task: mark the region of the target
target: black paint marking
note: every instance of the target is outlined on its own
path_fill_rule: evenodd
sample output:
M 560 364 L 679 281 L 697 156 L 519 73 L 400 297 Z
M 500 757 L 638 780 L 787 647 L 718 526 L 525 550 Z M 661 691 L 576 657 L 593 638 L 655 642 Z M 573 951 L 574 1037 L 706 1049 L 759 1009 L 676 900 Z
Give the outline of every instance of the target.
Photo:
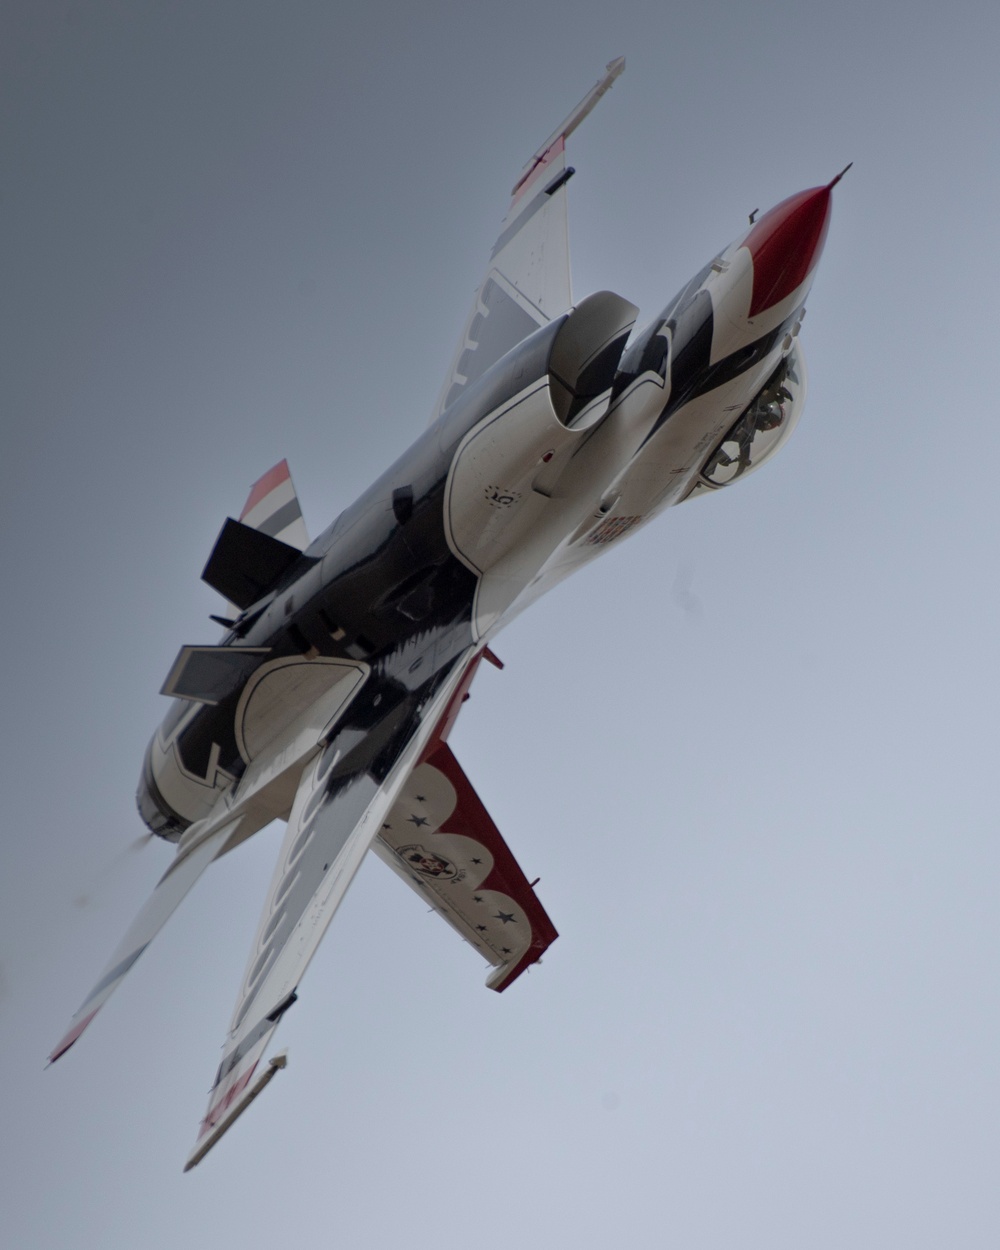
M 576 171 L 574 167 L 568 166 L 565 170 L 549 183 L 544 189 L 544 194 L 550 197 L 570 180 Z

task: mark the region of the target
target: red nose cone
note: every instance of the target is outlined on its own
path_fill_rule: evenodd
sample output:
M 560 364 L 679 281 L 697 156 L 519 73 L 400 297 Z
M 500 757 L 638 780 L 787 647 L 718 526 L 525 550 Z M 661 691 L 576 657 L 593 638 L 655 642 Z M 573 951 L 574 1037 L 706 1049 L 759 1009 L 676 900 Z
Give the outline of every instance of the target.
M 804 282 L 818 260 L 825 240 L 830 215 L 831 187 L 825 186 L 804 191 L 787 199 L 773 208 L 757 221 L 744 243 L 753 256 L 753 288 L 749 316 L 753 317 L 783 300 Z

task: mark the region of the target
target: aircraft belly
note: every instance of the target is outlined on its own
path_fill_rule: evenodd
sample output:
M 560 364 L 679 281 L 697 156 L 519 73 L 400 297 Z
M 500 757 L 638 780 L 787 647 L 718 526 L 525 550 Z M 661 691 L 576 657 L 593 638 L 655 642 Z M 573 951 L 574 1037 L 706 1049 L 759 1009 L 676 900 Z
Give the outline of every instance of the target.
M 297 767 L 352 694 L 360 667 L 370 665 L 408 690 L 425 682 L 463 647 L 486 637 L 568 573 L 689 494 L 702 464 L 775 367 L 783 349 L 784 322 L 746 348 L 714 362 L 707 358 L 713 323 L 710 300 L 690 301 L 690 323 L 671 363 L 673 387 L 641 386 L 631 394 L 651 411 L 640 419 L 620 405 L 585 429 L 565 425 L 556 412 L 548 367 L 550 346 L 573 337 L 557 325 L 549 326 L 482 379 L 337 521 L 326 536 L 306 552 L 306 572 L 274 591 L 250 626 L 228 644 L 260 649 L 267 658 L 234 693 L 181 724 L 168 747 L 160 739 L 151 747 L 151 776 L 164 805 L 175 818 L 165 821 L 171 831 L 208 814 L 217 798 L 241 778 L 249 761 L 261 761 L 270 780 L 253 784 L 258 793 Z
M 578 568 L 596 558 L 610 546 L 641 527 L 667 507 L 687 499 L 706 460 L 773 371 L 782 353 L 777 347 L 761 361 L 712 390 L 702 393 L 674 411 L 605 491 L 600 507 L 590 509 L 582 522 L 532 568 L 527 552 L 523 553 L 522 566 L 515 575 L 512 561 L 505 561 L 484 576 L 477 591 L 475 623 L 485 633 L 485 623 L 502 611 L 508 621 Z M 611 438 L 613 419 L 597 435 Z
M 639 519 L 635 524 L 646 521 L 666 507 L 681 501 L 686 495 L 706 458 L 760 389 L 780 358 L 780 352 L 775 351 L 741 374 L 706 393 L 700 394 L 672 414 L 645 446 L 637 458 L 635 471 L 627 472 L 616 512 Z
M 568 429 L 555 417 L 547 380 L 543 380 L 502 408 L 490 414 L 467 434 L 457 450 L 448 476 L 444 504 L 445 525 L 449 546 L 468 567 L 479 574 L 490 568 L 535 531 L 552 498 L 536 488 L 536 481 L 553 460 L 564 459 L 581 440 L 584 432 Z

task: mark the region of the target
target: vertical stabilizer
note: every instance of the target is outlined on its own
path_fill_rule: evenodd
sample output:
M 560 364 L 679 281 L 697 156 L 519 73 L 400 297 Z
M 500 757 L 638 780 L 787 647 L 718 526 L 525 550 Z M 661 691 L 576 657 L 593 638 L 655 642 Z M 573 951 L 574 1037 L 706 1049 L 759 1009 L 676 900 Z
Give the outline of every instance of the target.
M 283 459 L 254 483 L 239 518 L 242 523 L 303 551 L 309 544 L 309 539 L 287 461 Z

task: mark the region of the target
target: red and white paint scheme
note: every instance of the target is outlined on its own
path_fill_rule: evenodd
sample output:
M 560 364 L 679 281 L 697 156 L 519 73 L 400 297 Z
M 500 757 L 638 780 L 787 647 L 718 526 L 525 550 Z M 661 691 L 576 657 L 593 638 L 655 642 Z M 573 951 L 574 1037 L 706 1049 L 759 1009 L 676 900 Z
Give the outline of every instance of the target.
M 448 739 L 478 666 L 502 627 L 559 580 L 614 546 L 668 507 L 721 489 L 752 472 L 779 449 L 797 422 L 805 395 L 805 369 L 798 341 L 804 306 L 828 230 L 835 179 L 782 201 L 715 256 L 643 330 L 635 332 L 635 305 L 608 290 L 572 302 L 567 233 L 567 139 L 625 69 L 620 58 L 524 165 L 428 427 L 376 482 L 311 543 L 285 460 L 255 482 L 238 520 L 226 519 L 201 577 L 229 602 L 220 642 L 182 645 L 161 690 L 173 703 L 147 748 L 136 799 L 149 829 L 177 845 L 175 857 L 50 1056 L 55 1061 L 73 1045 L 207 867 L 275 819 L 287 825 L 189 1168 L 198 1163 L 285 1064 L 285 1054 L 263 1059 L 327 927 L 369 849 L 375 853 L 486 961 L 488 987 L 502 992 L 541 958 L 558 935 L 539 898 L 457 760 Z

